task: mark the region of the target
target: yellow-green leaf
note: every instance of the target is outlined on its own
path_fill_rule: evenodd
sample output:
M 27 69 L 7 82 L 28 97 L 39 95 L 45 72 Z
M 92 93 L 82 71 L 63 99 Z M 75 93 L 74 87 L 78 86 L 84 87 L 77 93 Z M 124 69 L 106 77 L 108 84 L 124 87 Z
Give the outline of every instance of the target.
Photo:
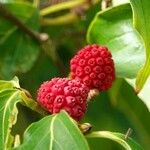
M 143 148 L 132 139 L 128 137 L 127 139 L 124 137 L 126 136 L 120 133 L 113 132 L 107 131 L 96 131 L 94 132 L 93 132 L 87 135 L 88 138 L 104 138 L 109 139 L 116 142 L 122 146 L 125 150 L 143 150 Z
M 136 84 L 136 89 L 138 93 L 143 87 L 146 81 L 150 74 L 150 18 L 149 20 L 150 12 L 150 1 L 148 0 L 130 0 L 133 12 L 133 23 L 135 27 L 142 37 L 144 41 L 145 45 L 146 53 L 146 61 L 144 67 L 140 71 L 137 77 Z

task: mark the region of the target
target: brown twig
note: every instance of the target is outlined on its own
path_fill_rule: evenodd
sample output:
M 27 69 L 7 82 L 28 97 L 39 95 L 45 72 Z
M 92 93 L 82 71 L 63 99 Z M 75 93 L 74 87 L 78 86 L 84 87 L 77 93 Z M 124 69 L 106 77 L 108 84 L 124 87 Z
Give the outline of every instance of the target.
M 45 38 L 45 36 L 43 39 L 43 34 L 39 34 L 39 33 L 32 30 L 21 21 L 8 10 L 4 5 L 4 3 L 3 5 L 0 1 L 0 15 L 17 26 L 17 27 L 26 33 L 31 37 L 35 39 L 39 42 L 43 42 L 47 40 L 48 38 L 49 37 Z
M 3 5 L 0 1 L 0 15 L 6 19 L 11 22 L 15 25 L 21 30 L 27 34 L 31 37 L 36 40 L 42 44 L 42 48 L 45 52 L 45 48 L 43 48 L 43 45 L 47 45 L 46 50 L 47 52 L 52 46 L 53 45 L 49 42 L 50 40 L 48 34 L 44 33 L 39 33 L 34 31 L 27 26 L 15 16 L 6 8 L 5 9 L 4 3 Z M 60 68 L 61 74 L 64 70 L 64 68 L 61 62 L 57 61 L 60 59 L 58 58 L 57 58 L 56 54 L 53 54 L 56 52 L 49 51 L 50 54 L 49 55 L 46 51 L 46 55 L 47 53 L 49 57 L 50 55 L 50 59 L 51 57 L 53 61 L 57 64 L 58 68 Z

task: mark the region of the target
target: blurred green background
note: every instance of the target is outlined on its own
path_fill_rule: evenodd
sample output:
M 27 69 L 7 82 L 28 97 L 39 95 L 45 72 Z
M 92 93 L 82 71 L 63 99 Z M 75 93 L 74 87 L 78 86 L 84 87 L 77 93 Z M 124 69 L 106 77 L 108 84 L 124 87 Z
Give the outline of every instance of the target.
M 50 79 L 54 77 L 66 77 L 69 73 L 69 60 L 81 47 L 87 44 L 86 39 L 86 33 L 89 25 L 96 13 L 96 12 L 100 11 L 100 2 L 94 2 L 95 4 L 89 6 L 86 9 L 81 7 L 77 19 L 76 19 L 70 23 L 65 23 L 65 19 L 63 23 L 45 26 L 36 24 L 36 22 L 39 23 L 38 10 L 34 12 L 29 8 L 27 9 L 22 6 L 15 3 L 17 1 L 9 0 L 5 1 L 1 0 L 1 2 L 13 2 L 13 5 L 9 4 L 5 4 L 8 9 L 15 15 L 23 21 L 33 29 L 38 31 L 41 33 L 47 33 L 51 39 L 47 42 L 49 43 L 40 44 L 15 27 L 15 25 L 11 23 L 0 12 L 0 78 L 7 80 L 12 79 L 15 75 L 19 78 L 21 87 L 28 90 L 36 101 L 36 91 L 42 82 Z M 117 132 L 126 133 L 129 127 L 133 129 L 132 137 L 143 146 L 145 150 L 150 150 L 150 114 L 146 106 L 136 95 L 132 87 L 123 79 L 117 78 L 113 86 L 109 91 L 100 93 L 101 94 L 92 100 L 89 104 L 86 116 L 82 122 L 87 122 L 91 123 L 93 127 L 92 130 L 107 130 Z M 22 123 L 20 126 L 18 122 L 13 130 L 18 133 L 23 133 L 24 129 L 32 122 L 41 118 L 38 115 L 19 105 L 19 109 L 22 113 L 19 114 L 19 119 Z M 121 150 L 122 148 L 117 144 L 105 139 L 88 139 L 90 146 L 92 150 Z M 68 11 L 63 11 L 48 17 L 54 18 L 63 14 L 68 13 Z M 48 1 L 43 0 L 40 5 L 41 9 L 47 5 Z M 77 10 L 69 10 L 69 14 L 71 12 Z M 28 14 L 32 12 L 32 17 Z M 49 1 L 49 5 L 53 2 Z M 27 68 L 25 70 L 21 68 Z

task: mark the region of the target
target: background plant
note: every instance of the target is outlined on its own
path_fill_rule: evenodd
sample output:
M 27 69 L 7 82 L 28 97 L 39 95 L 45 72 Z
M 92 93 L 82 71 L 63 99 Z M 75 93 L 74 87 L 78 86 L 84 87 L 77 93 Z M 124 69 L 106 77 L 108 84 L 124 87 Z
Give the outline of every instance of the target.
M 133 129 L 132 137 L 147 150 L 149 149 L 150 129 L 150 118 L 149 111 L 150 107 L 149 98 L 149 85 L 147 79 L 149 75 L 149 33 L 150 35 L 149 10 L 150 2 L 146 0 L 131 0 L 130 3 L 115 6 L 118 2 L 116 0 L 108 3 L 97 0 L 89 1 L 85 0 L 57 1 L 41 1 L 36 0 L 32 1 L 26 0 L 1 0 L 0 3 L 0 98 L 0 149 L 34 149 L 46 148 L 60 149 L 60 144 L 65 149 L 89 149 L 85 138 L 81 133 L 77 126 L 64 111 L 55 116 L 48 116 L 43 118 L 46 112 L 42 110 L 38 104 L 32 99 L 36 99 L 36 90 L 43 81 L 48 80 L 56 76 L 62 77 L 68 75 L 69 71 L 69 61 L 78 49 L 88 43 L 95 43 L 107 45 L 112 52 L 116 66 L 117 78 L 112 88 L 108 91 L 102 93 L 90 102 L 87 114 L 82 122 L 90 122 L 93 126 L 93 131 L 105 130 L 113 132 L 94 132 L 86 135 L 90 149 L 123 149 L 120 145 L 108 140 L 91 138 L 87 137 L 101 137 L 111 139 L 120 143 L 127 149 L 138 149 L 132 140 L 125 140 L 124 135 L 117 133 L 111 133 L 116 132 L 126 133 L 129 127 Z M 61 136 L 71 144 L 66 143 L 64 146 Z M 112 5 L 114 6 L 105 10 L 101 11 L 101 9 Z M 34 147 L 36 142 L 39 143 L 38 147 Z M 20 81 L 16 78 L 12 79 L 16 74 Z M 55 132 L 59 128 L 62 132 Z M 138 93 L 138 95 L 135 94 L 135 88 Z M 26 90 L 30 91 L 31 96 Z

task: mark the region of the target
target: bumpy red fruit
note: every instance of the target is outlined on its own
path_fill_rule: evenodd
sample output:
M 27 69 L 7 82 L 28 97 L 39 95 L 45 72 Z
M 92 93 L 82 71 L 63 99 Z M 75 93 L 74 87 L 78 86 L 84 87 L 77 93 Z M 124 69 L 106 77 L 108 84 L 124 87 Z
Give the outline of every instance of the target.
M 86 111 L 87 105 L 87 98 L 89 90 L 90 89 L 79 80 L 75 79 L 74 80 L 70 80 L 66 78 L 54 78 L 50 81 L 47 81 L 42 84 L 39 89 L 37 95 L 37 99 L 38 101 L 41 105 L 43 107 L 51 113 L 56 113 L 61 112 L 59 111 L 63 109 L 65 110 L 69 113 L 71 117 L 78 121 L 83 117 Z
M 98 89 L 99 91 L 103 91 L 109 89 L 112 85 L 112 83 L 115 78 L 115 72 L 114 63 L 112 59 L 112 56 L 107 47 L 101 46 L 94 44 L 92 45 L 88 45 L 83 48 L 72 58 L 70 62 L 71 70 L 71 78 L 76 79 L 74 78 L 78 78 L 81 79 L 83 83 L 87 85 L 90 89 Z

